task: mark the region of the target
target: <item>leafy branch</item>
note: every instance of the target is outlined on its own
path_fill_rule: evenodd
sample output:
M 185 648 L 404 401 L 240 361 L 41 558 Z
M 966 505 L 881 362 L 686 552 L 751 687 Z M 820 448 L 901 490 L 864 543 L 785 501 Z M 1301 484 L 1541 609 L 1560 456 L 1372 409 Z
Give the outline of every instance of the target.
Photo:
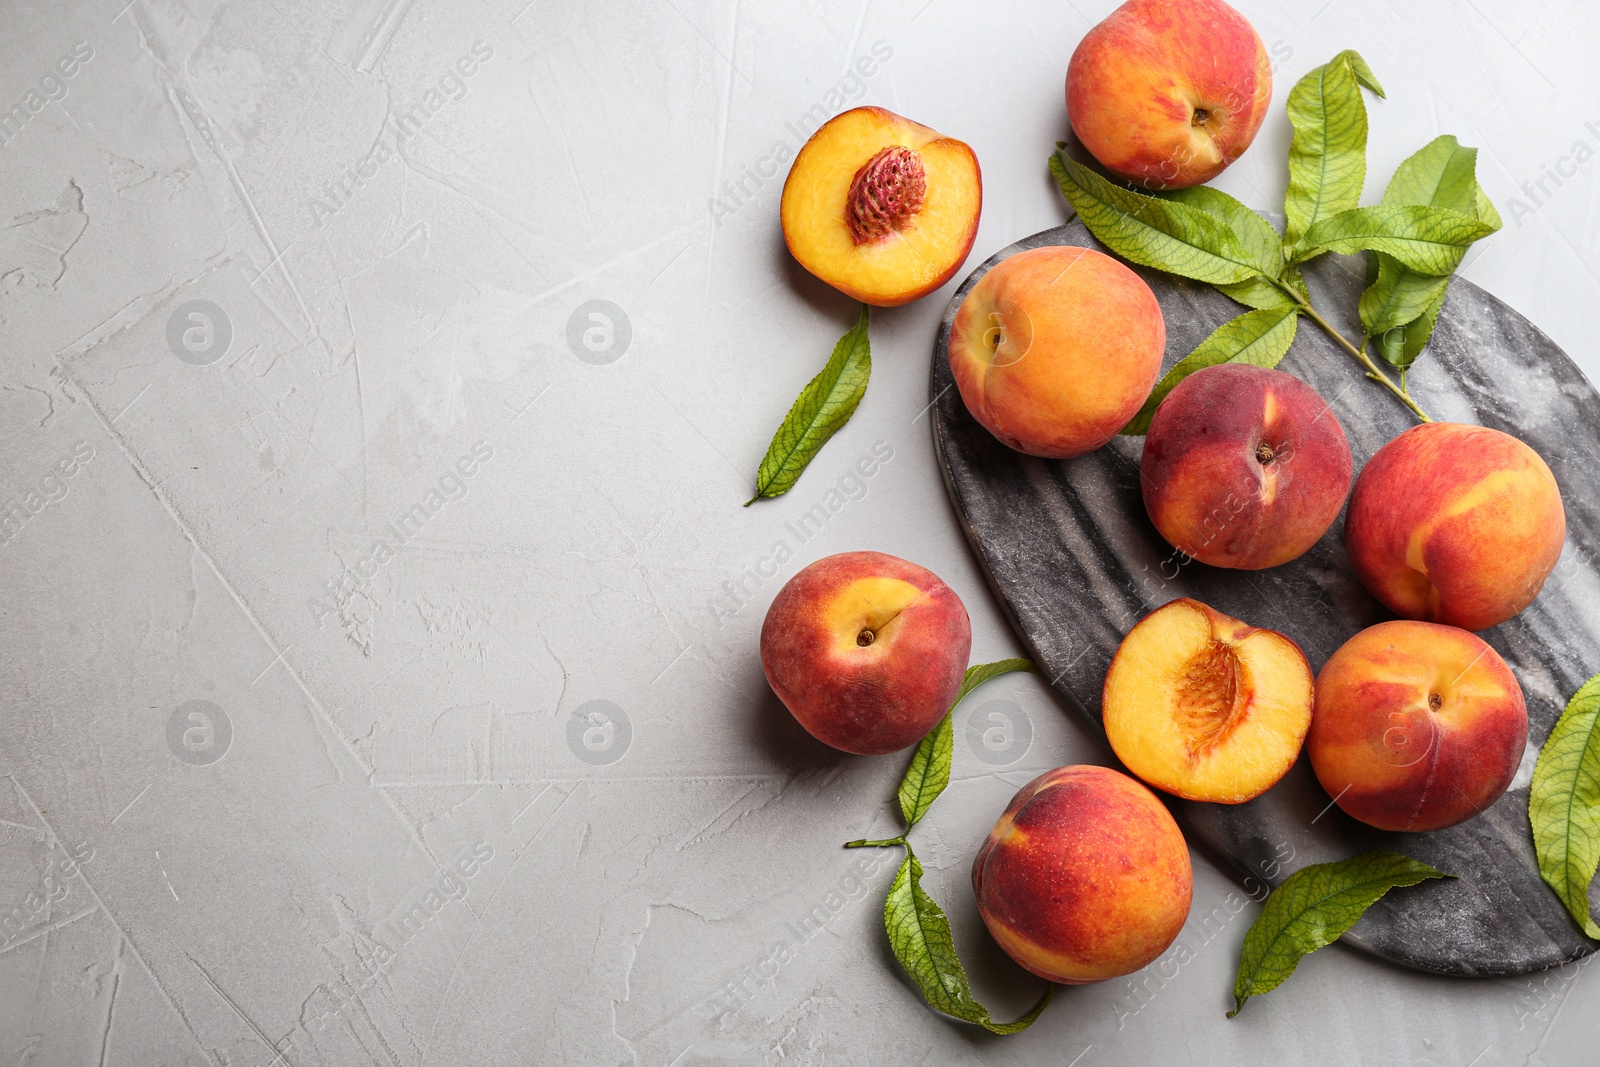
M 1066 199 L 1096 238 L 1128 261 L 1209 284 L 1251 310 L 1218 328 L 1158 383 L 1145 407 L 1121 432 L 1144 434 L 1155 406 L 1184 377 L 1202 367 L 1233 361 L 1275 367 L 1291 346 L 1298 317 L 1309 319 L 1360 365 L 1366 377 L 1387 389 L 1421 421 L 1432 421 L 1406 388 L 1406 374 L 1431 336 L 1452 275 L 1472 243 L 1500 228 L 1500 218 L 1475 178 L 1476 152 L 1447 135 L 1435 139 L 1399 166 L 1378 206 L 1359 206 L 1366 170 L 1367 113 L 1363 90 L 1384 94 L 1362 57 L 1348 49 L 1301 79 L 1290 93 L 1287 111 L 1293 128 L 1281 236 L 1268 220 L 1220 190 L 1202 186 L 1150 195 L 1115 183 L 1069 157 L 1060 141 L 1049 165 Z M 1368 283 L 1357 308 L 1364 332 L 1357 343 L 1342 335 L 1313 304 L 1301 271 L 1304 264 L 1326 253 L 1368 253 Z M 1398 380 L 1385 371 L 1378 360 L 1398 371 Z
M 906 836 L 949 784 L 953 752 L 953 710 L 975 687 L 994 677 L 1016 671 L 1036 671 L 1035 665 L 1027 659 L 1013 658 L 969 667 L 950 710 L 916 748 L 898 791 L 899 808 L 907 829 L 897 837 L 881 840 L 853 840 L 844 847 L 903 847 L 907 854 L 887 894 L 884 912 L 885 925 L 893 953 L 932 1008 L 1000 1035 L 1019 1032 L 1031 1026 L 1052 999 L 1055 986 L 1051 985 L 1032 1009 L 1013 1023 L 995 1023 L 987 1009 L 973 997 L 966 972 L 956 953 L 948 917 L 921 885 L 923 870 Z

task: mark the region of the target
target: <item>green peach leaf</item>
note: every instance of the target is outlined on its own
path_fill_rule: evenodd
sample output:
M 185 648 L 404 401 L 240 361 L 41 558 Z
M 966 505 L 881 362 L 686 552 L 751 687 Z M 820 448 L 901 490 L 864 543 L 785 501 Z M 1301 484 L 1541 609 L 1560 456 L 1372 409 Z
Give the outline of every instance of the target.
M 970 666 L 964 674 L 962 683 L 952 704 L 952 710 L 978 686 L 996 677 L 1015 672 L 1037 672 L 1037 667 L 1030 659 L 1013 657 L 987 663 Z
M 1435 297 L 1417 318 L 1388 330 L 1372 338 L 1379 357 L 1389 364 L 1403 371 L 1409 369 L 1420 355 L 1430 339 L 1448 293 L 1447 284 L 1440 288 Z M 1448 284 L 1450 276 L 1439 280 Z
M 1198 209 L 1217 219 L 1233 231 L 1262 273 L 1269 278 L 1280 278 L 1285 268 L 1281 236 L 1267 219 L 1237 199 L 1217 189 L 1202 185 L 1181 189 L 1163 191 L 1157 194 L 1160 198 Z
M 1600 926 L 1589 912 L 1588 889 L 1600 863 L 1600 674 L 1584 683 L 1566 706 L 1538 756 L 1530 790 L 1529 815 L 1541 875 L 1565 905 L 1586 936 L 1600 940 Z
M 1476 216 L 1497 231 L 1502 227 L 1503 221 L 1497 210 L 1480 185 L 1476 189 L 1474 198 Z
M 1454 135 L 1441 135 L 1410 156 L 1398 166 L 1386 189 L 1381 203 L 1395 205 L 1421 205 L 1441 207 L 1476 216 L 1478 184 L 1475 175 L 1476 149 L 1460 145 Z
M 898 791 L 899 805 L 908 830 L 918 822 L 948 785 L 953 755 L 953 729 L 952 718 L 955 707 L 976 687 L 989 679 L 1015 671 L 1037 671 L 1036 665 L 1026 658 L 1009 658 L 991 663 L 969 666 L 950 708 L 937 726 L 919 742 Z
M 1358 206 L 1366 171 L 1367 113 L 1361 90 L 1362 83 L 1382 95 L 1365 62 L 1354 51 L 1347 51 L 1305 75 L 1290 91 L 1286 109 L 1293 129 L 1288 159 L 1289 178 L 1286 189 L 1284 246 L 1293 258 L 1307 258 L 1296 254 L 1302 247 L 1304 236 L 1317 222 Z
M 953 730 L 951 713 L 947 711 L 936 727 L 919 742 L 898 790 L 899 805 L 908 830 L 918 822 L 948 785 L 953 753 Z
M 1299 256 L 1302 260 L 1325 250 L 1346 254 L 1362 251 L 1375 251 L 1389 254 L 1407 268 L 1429 275 L 1447 275 L 1455 269 L 1469 244 L 1494 231 L 1477 217 L 1445 209 L 1416 205 L 1381 205 L 1343 211 L 1314 223 L 1304 235 Z
M 1024 1016 L 1012 1023 L 994 1023 L 987 1009 L 972 996 L 969 979 L 956 953 L 947 916 L 921 885 L 923 868 L 911 850 L 895 876 L 885 902 L 884 920 L 893 954 L 931 1007 L 952 1017 L 982 1026 L 997 1034 L 1012 1034 L 1029 1028 L 1053 997 L 1054 985 L 1049 985 L 1040 1001 Z
M 1058 151 L 1049 161 L 1050 168 L 1067 200 L 1094 236 L 1116 254 L 1133 263 L 1211 284 L 1241 283 L 1261 274 L 1261 268 L 1232 229 L 1202 210 L 1116 185 L 1065 155 L 1065 143 L 1058 143 Z
M 1335 62 L 1342 61 L 1348 63 L 1358 82 L 1381 98 L 1386 98 L 1386 94 L 1363 57 L 1353 50 L 1345 50 L 1335 57 Z
M 1233 993 L 1237 1004 L 1227 1017 L 1235 1017 L 1250 997 L 1267 993 L 1281 985 L 1293 972 L 1302 957 L 1339 939 L 1371 905 L 1393 888 L 1413 885 L 1428 879 L 1455 877 L 1393 851 L 1378 850 L 1340 861 L 1309 866 L 1293 873 L 1269 895 L 1245 936 Z
M 1373 346 L 1380 358 L 1389 364 L 1404 370 L 1410 368 L 1404 354 L 1406 330 L 1403 326 L 1377 335 L 1372 338 Z
M 1299 295 L 1299 300 L 1305 304 L 1310 304 L 1310 297 L 1300 269 L 1297 265 L 1288 265 L 1276 283 L 1263 276 L 1242 283 L 1214 286 L 1217 290 L 1237 302 L 1253 309 L 1262 310 L 1298 307 L 1296 301 L 1284 292 L 1283 286 L 1287 286 Z
M 746 503 L 746 507 L 757 499 L 775 497 L 788 491 L 824 444 L 850 419 L 865 394 L 871 369 L 867 306 L 863 304 L 858 321 L 840 338 L 823 370 L 804 387 L 774 436 L 758 470 L 756 496 Z
M 1371 252 L 1371 282 L 1361 298 L 1359 309 L 1365 332 L 1376 339 L 1379 357 L 1402 370 L 1410 367 L 1430 339 L 1445 298 L 1449 278 L 1426 275 L 1408 269 L 1382 252 Z M 1474 176 L 1477 149 L 1461 146 L 1453 135 L 1441 135 L 1400 164 L 1389 183 L 1382 202 L 1387 205 L 1410 204 L 1443 208 L 1474 216 L 1492 230 L 1500 229 L 1501 219 Z
M 1249 311 L 1221 325 L 1203 340 L 1157 383 L 1141 409 L 1120 432 L 1125 435 L 1141 435 L 1147 433 L 1157 407 L 1178 384 L 1195 371 L 1222 363 L 1244 363 L 1268 368 L 1275 367 L 1287 352 L 1296 334 L 1298 315 L 1292 303 L 1281 307 Z
M 1422 274 L 1409 270 L 1393 257 L 1380 253 L 1372 253 L 1378 268 L 1377 277 L 1361 296 L 1358 308 L 1361 321 L 1367 334 L 1375 336 L 1402 327 L 1421 316 L 1442 297 L 1450 277 Z
M 1214 286 L 1219 292 L 1240 304 L 1256 310 L 1264 310 L 1294 308 L 1296 304 L 1282 290 L 1264 277 L 1258 277 L 1241 283 Z
M 1295 306 L 1293 300 L 1269 279 L 1281 278 L 1286 270 L 1281 237 L 1268 220 L 1232 196 L 1207 186 L 1195 186 L 1190 188 L 1164 191 L 1155 194 L 1162 198 L 1198 208 L 1222 222 L 1232 230 L 1260 269 L 1262 276 L 1237 283 L 1216 286 L 1218 290 L 1241 304 L 1260 310 Z
M 1448 293 L 1448 287 L 1440 289 L 1434 300 L 1424 311 L 1422 315 L 1405 325 L 1401 353 L 1401 362 L 1395 364 L 1403 369 L 1408 368 L 1414 363 L 1430 339 L 1436 325 L 1439 315 Z

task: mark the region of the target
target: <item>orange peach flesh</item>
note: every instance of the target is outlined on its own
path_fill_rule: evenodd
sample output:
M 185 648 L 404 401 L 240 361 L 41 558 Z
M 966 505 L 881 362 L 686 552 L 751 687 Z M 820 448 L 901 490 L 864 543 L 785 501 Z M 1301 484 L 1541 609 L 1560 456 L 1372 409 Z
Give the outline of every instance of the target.
M 1255 628 L 1187 598 L 1173 601 L 1145 617 L 1124 639 L 1107 673 L 1103 697 L 1103 722 L 1113 749 L 1130 771 L 1152 786 L 1186 799 L 1239 804 L 1263 793 L 1287 772 L 1298 756 L 1312 718 L 1313 677 L 1303 653 L 1293 641 L 1274 631 Z
M 972 879 L 980 913 L 995 940 L 1020 965 L 1048 980 L 1071 985 L 1100 981 L 1137 971 L 1159 956 L 1173 942 L 1188 916 L 1192 895 L 1192 874 L 1186 844 L 1170 813 L 1148 789 L 1108 767 L 1076 766 L 1050 771 L 1022 788 L 1002 815 L 975 859 Z
M 1159 375 L 1166 334 L 1161 309 L 1148 285 L 1128 267 L 1093 249 L 1063 246 L 1024 250 L 999 262 L 968 292 L 957 312 L 950 335 L 949 355 L 952 372 L 969 412 L 1002 442 L 1019 451 L 1049 458 L 1071 458 L 1103 446 L 1138 412 Z
M 782 226 L 790 251 L 808 271 L 852 297 L 877 306 L 904 304 L 943 285 L 963 263 L 974 239 L 981 210 L 981 178 L 976 158 L 966 144 L 880 108 L 864 107 L 845 112 L 826 123 L 801 148 L 786 180 L 781 203 Z M 914 183 L 904 201 L 915 206 L 907 215 L 892 209 L 886 215 L 861 200 L 872 188 L 871 171 L 894 163 Z M 911 153 L 883 154 L 897 147 Z M 862 226 L 863 216 L 877 216 Z

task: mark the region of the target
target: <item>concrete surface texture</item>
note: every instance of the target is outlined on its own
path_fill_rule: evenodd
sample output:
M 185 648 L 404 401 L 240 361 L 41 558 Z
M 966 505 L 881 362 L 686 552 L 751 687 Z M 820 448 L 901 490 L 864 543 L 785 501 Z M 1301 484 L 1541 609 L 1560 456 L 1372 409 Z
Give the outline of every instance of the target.
M 856 310 L 789 260 L 776 221 L 783 173 L 816 116 L 876 102 L 969 141 L 983 163 L 986 208 L 970 264 L 1067 214 L 1044 161 L 1066 129 L 1061 81 L 1073 46 L 1110 0 L 1059 3 L 373 0 L 110 0 L 32 5 L 6 1 L 0 7 L 0 491 L 8 508 L 0 577 L 0 1063 L 39 1065 L 993 1063 L 1565 1064 L 1591 1060 L 1600 984 L 1585 965 L 1520 979 L 1457 981 L 1404 972 L 1338 946 L 1311 957 L 1281 990 L 1224 1019 L 1240 939 L 1258 905 L 1203 858 L 1179 950 L 1133 978 L 1063 991 L 1032 1031 L 997 1039 L 930 1014 L 889 958 L 879 911 L 897 856 L 842 851 L 843 840 L 892 833 L 901 757 L 845 758 L 804 736 L 765 686 L 755 648 L 765 604 L 800 565 L 837 550 L 879 548 L 932 567 L 967 600 L 978 661 L 1019 652 L 957 529 L 930 449 L 926 385 L 934 328 L 954 287 L 873 319 L 874 379 L 859 411 L 787 497 L 741 509 L 772 430 Z M 1279 84 L 1258 143 L 1217 184 L 1263 210 L 1281 203 L 1288 86 L 1343 47 L 1362 51 L 1390 94 L 1373 104 L 1368 199 L 1402 158 L 1442 131 L 1480 147 L 1479 174 L 1507 225 L 1473 251 L 1462 272 L 1532 318 L 1595 376 L 1600 23 L 1585 3 L 1241 2 L 1269 46 Z M 992 948 L 973 908 L 966 872 L 981 837 L 1017 786 L 1053 765 L 1108 760 L 1036 677 L 991 682 L 958 716 L 955 781 L 916 835 L 931 892 L 946 905 L 979 995 L 1001 1018 L 1032 1003 L 1038 984 Z

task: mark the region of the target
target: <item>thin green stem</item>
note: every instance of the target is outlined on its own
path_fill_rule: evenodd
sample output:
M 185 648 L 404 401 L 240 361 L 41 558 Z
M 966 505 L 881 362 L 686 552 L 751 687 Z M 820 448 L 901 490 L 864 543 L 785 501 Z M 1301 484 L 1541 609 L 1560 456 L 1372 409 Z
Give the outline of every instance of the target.
M 860 839 L 848 842 L 843 846 L 847 848 L 870 847 L 878 847 L 909 846 L 905 834 L 892 839 L 874 840 Z
M 1422 423 L 1434 421 L 1415 401 L 1404 388 L 1402 371 L 1402 384 L 1398 386 L 1384 373 L 1365 351 L 1365 345 L 1359 348 L 1344 337 L 1325 319 L 1320 315 L 1307 299 L 1291 286 L 1277 279 L 1268 278 L 1269 282 L 1286 294 L 1296 305 L 1300 312 L 1320 327 L 1324 332 L 1362 365 L 1368 378 L 1382 385 L 1407 406 Z

